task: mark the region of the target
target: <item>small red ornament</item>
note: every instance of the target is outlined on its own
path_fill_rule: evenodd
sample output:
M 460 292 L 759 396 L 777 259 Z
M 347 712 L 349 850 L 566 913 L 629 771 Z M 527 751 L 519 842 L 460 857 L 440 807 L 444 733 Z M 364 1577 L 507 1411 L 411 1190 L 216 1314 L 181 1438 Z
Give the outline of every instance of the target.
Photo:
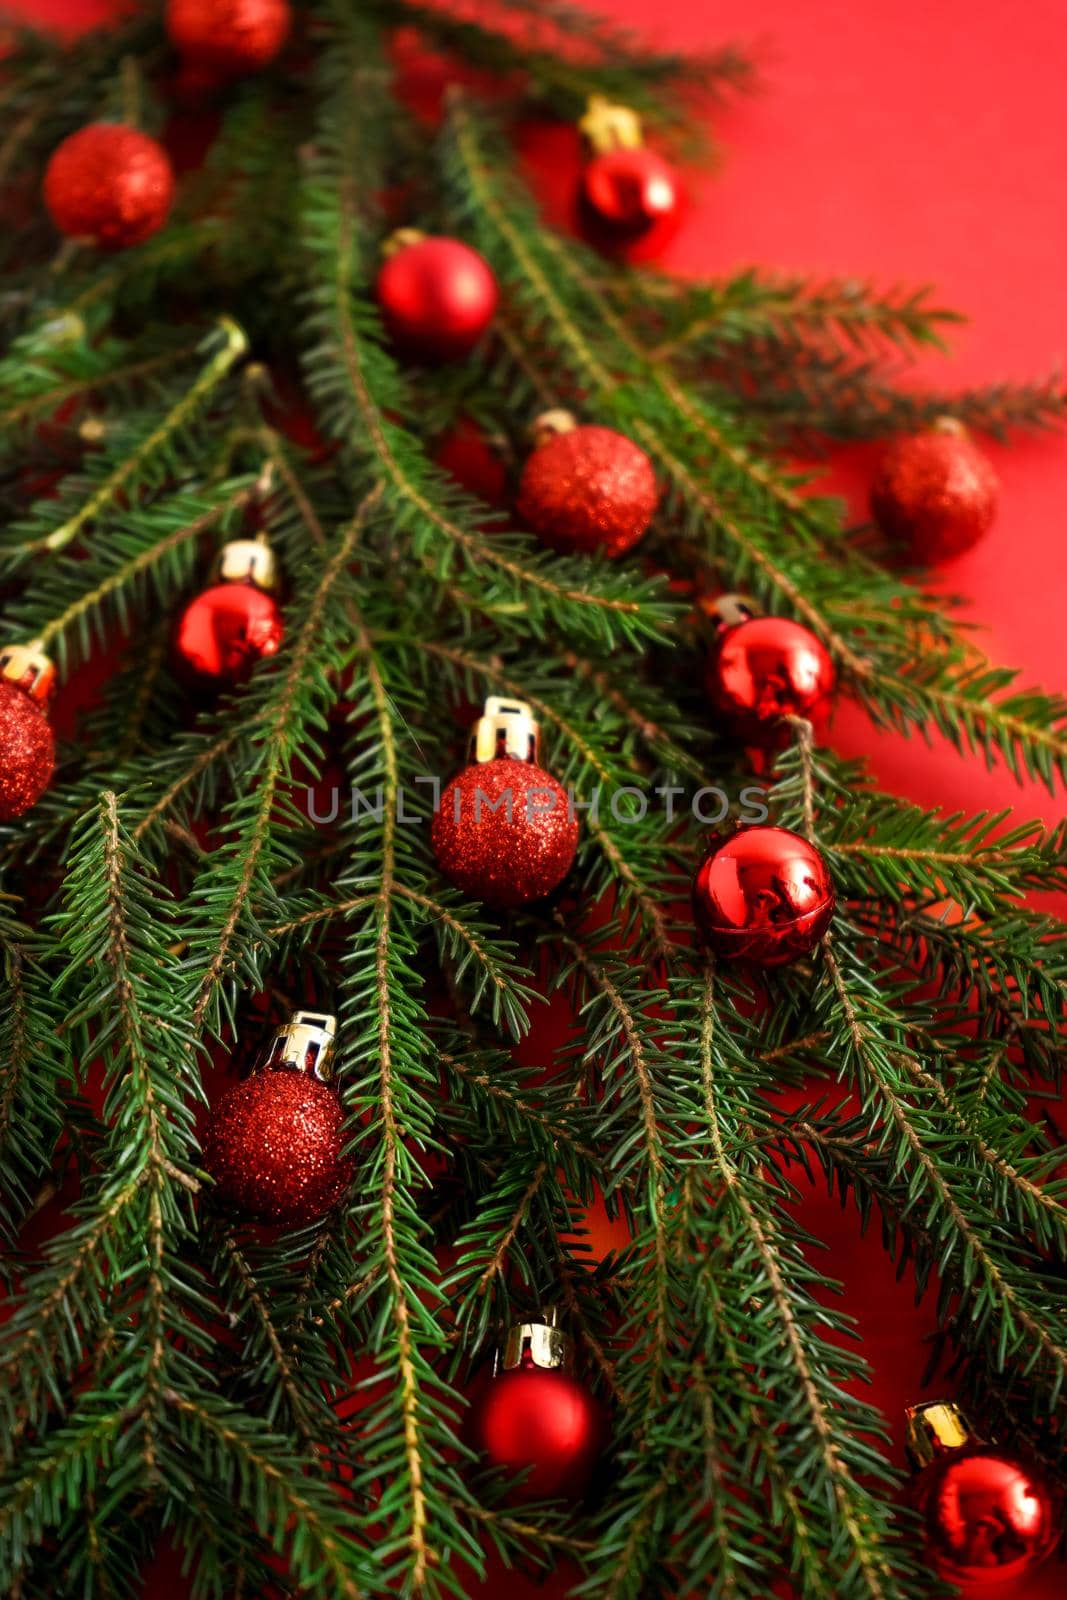
M 177 665 L 183 674 L 204 690 L 232 687 L 246 680 L 258 661 L 278 653 L 285 633 L 281 610 L 272 590 L 276 582 L 275 562 L 270 547 L 260 540 L 235 540 L 223 546 L 217 565 L 218 581 L 192 600 L 180 617 L 175 634 L 174 648 Z
M 483 256 L 462 241 L 445 236 L 424 236 L 416 230 L 402 229 L 386 244 L 386 257 L 378 273 L 376 289 L 378 303 L 391 338 L 409 354 L 423 360 L 449 361 L 466 357 L 487 331 L 497 310 L 499 291 L 494 274 Z
M 512 1501 L 555 1499 L 578 1500 L 586 1493 L 605 1441 L 606 1430 L 602 1411 L 588 1391 L 571 1375 L 572 1343 L 551 1320 L 524 1324 L 510 1330 L 495 1376 L 473 1409 L 472 1434 L 476 1446 L 491 1464 L 515 1480 L 507 1496 Z
M 1009 1451 L 980 1440 L 958 1407 L 947 1401 L 908 1408 L 908 1451 L 914 1465 L 921 1469 L 912 1489 L 912 1499 L 923 1520 L 927 1551 L 939 1575 L 968 1592 L 1020 1579 L 1053 1552 L 1061 1531 L 1063 1504 L 1041 1472 Z
M 877 524 L 887 536 L 902 546 L 913 560 L 926 564 L 951 559 L 972 547 L 990 529 L 996 513 L 999 483 L 991 464 L 959 422 L 945 417 L 925 431 L 899 440 L 886 451 L 871 488 L 871 510 Z
M 53 774 L 55 761 L 54 737 L 45 712 L 55 678 L 55 668 L 49 659 L 35 643 L 26 646 L 7 646 L 0 654 L 0 823 L 13 821 L 32 807 L 46 790 Z
M 326 1079 L 336 1026 L 332 1015 L 296 1011 L 290 1022 L 279 1030 L 264 1062 L 250 1077 L 226 1091 L 214 1109 L 204 1137 L 204 1165 L 216 1183 L 214 1194 L 223 1206 L 245 1220 L 303 1227 L 323 1216 L 339 1201 L 352 1179 L 353 1165 L 342 1155 L 344 1111 Z
M 570 552 L 604 551 L 610 557 L 620 556 L 641 539 L 655 514 L 659 496 L 653 465 L 644 451 L 629 438 L 609 428 L 593 425 L 578 426 L 568 412 L 549 412 L 535 423 L 536 447 L 526 461 L 519 484 L 517 507 L 521 518 L 551 547 Z
M 716 955 L 728 959 L 744 959 L 762 967 L 785 965 L 811 952 L 825 933 L 834 912 L 835 894 L 829 871 L 821 853 L 807 840 L 788 829 L 760 825 L 741 829 L 724 842 L 715 843 L 696 874 L 693 893 L 694 914 L 705 940 Z
M 821 729 L 827 719 L 835 683 L 833 660 L 822 641 L 804 625 L 782 617 L 756 616 L 736 597 L 725 597 L 712 608 L 721 626 L 709 656 L 705 682 L 710 701 L 734 734 L 748 744 L 771 749 L 790 737 L 782 719 L 791 716 L 805 718 Z
M 541 898 L 555 889 L 572 867 L 578 840 L 578 822 L 563 787 L 537 764 L 537 725 L 524 702 L 488 697 L 484 715 L 477 721 L 471 743 L 472 762 L 446 786 L 432 824 L 431 843 L 440 869 L 459 890 L 494 907 L 515 907 Z
M 168 0 L 165 17 L 168 36 L 190 65 L 224 77 L 253 73 L 267 66 L 280 52 L 290 32 L 291 14 L 288 0 Z
M 66 138 L 53 153 L 46 170 L 43 189 L 45 202 L 56 228 L 68 238 L 89 239 L 107 249 L 120 249 L 140 244 L 164 226 L 174 195 L 174 176 L 168 156 L 160 144 L 134 127 L 113 123 L 96 123 L 85 127 Z
M 611 104 L 597 95 L 591 99 L 580 125 L 592 152 L 581 176 L 578 194 L 579 219 L 589 240 L 605 253 L 622 255 L 630 261 L 646 260 L 659 254 L 677 231 L 684 208 L 682 188 L 676 171 L 664 158 L 643 144 L 640 120 L 630 108 Z

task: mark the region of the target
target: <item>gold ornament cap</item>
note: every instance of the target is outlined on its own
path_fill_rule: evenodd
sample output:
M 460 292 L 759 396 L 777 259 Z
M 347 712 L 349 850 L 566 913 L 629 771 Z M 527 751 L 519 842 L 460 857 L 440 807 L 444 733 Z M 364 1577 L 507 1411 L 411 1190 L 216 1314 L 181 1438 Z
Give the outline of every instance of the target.
M 741 594 L 725 594 L 712 597 L 702 597 L 698 603 L 700 609 L 720 631 L 733 627 L 761 615 L 761 610 L 757 603 L 749 597 Z
M 37 705 L 43 708 L 48 702 L 55 685 L 56 671 L 53 661 L 42 649 L 37 640 L 24 645 L 7 645 L 0 652 L 0 677 L 21 687 Z
M 269 592 L 275 590 L 278 584 L 277 562 L 273 550 L 264 539 L 236 539 L 223 545 L 216 560 L 214 572 L 217 582 L 249 583 L 262 590 Z
M 505 757 L 535 764 L 538 755 L 539 727 L 528 704 L 518 699 L 491 695 L 486 699 L 483 714 L 475 723 L 471 734 L 469 751 L 470 759 L 479 764 Z
M 906 1451 L 913 1468 L 922 1469 L 947 1452 L 981 1441 L 962 1409 L 953 1401 L 934 1401 L 906 1408 Z
M 380 252 L 382 259 L 386 260 L 409 246 L 420 243 L 427 237 L 424 231 L 413 227 L 404 227 L 395 230 L 383 240 Z
M 563 408 L 553 408 L 538 415 L 530 425 L 529 433 L 535 447 L 540 447 L 554 437 L 574 431 L 579 425 L 573 413 Z
M 573 1367 L 574 1353 L 573 1339 L 559 1327 L 559 1313 L 556 1307 L 544 1307 L 540 1313 L 540 1319 L 515 1324 L 508 1329 L 502 1348 L 498 1353 L 496 1372 L 509 1371 L 525 1365 L 532 1365 L 543 1370 L 569 1370 Z
M 578 124 L 581 133 L 594 153 L 603 155 L 613 150 L 640 148 L 644 142 L 641 120 L 636 111 L 626 105 L 613 102 L 598 94 L 589 98 L 585 111 Z
M 323 1082 L 329 1082 L 333 1076 L 332 1058 L 337 1025 L 335 1015 L 302 1010 L 294 1012 L 288 1023 L 277 1030 L 262 1065 L 262 1070 L 280 1070 L 301 1071 Z

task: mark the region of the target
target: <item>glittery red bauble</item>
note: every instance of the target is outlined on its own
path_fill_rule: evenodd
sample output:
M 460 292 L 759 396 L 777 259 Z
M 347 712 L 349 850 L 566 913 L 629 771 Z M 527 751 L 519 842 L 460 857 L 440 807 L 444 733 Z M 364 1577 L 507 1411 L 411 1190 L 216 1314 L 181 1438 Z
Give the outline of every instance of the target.
M 498 305 L 499 289 L 491 268 L 482 256 L 460 240 L 432 235 L 400 246 L 381 264 L 376 287 L 379 306 L 391 337 L 409 353 L 424 360 L 453 360 L 468 354 L 490 326 Z
M 553 777 L 536 765 L 513 758 L 499 758 L 467 767 L 445 787 L 432 827 L 432 847 L 441 870 L 460 890 L 490 905 L 505 907 L 522 905 L 545 896 L 562 881 L 574 861 L 579 831 L 577 816 L 569 813 L 568 794 Z
M 778 617 L 755 617 L 724 629 L 712 648 L 707 664 L 706 685 L 712 704 L 729 725 L 731 731 L 750 745 L 772 746 L 782 741 L 782 718 L 789 715 L 806 718 L 819 727 L 827 718 L 835 680 L 833 662 L 825 646 L 810 630 L 795 621 Z
M 586 1492 L 604 1442 L 604 1421 L 596 1401 L 573 1377 L 561 1370 L 530 1366 L 514 1368 L 494 1378 L 478 1403 L 472 1421 L 472 1438 L 490 1463 L 517 1479 L 509 1495 L 515 1500 L 580 1499 Z
M 653 465 L 644 451 L 626 436 L 603 426 L 586 425 L 550 435 L 527 459 L 521 476 L 517 504 L 522 519 L 547 543 L 563 551 L 603 551 L 610 556 L 620 556 L 644 535 L 655 512 L 659 498 Z
M 216 1196 L 223 1206 L 245 1219 L 276 1224 L 303 1225 L 320 1218 L 337 1203 L 352 1179 L 352 1164 L 342 1157 L 344 1113 L 337 1096 L 326 1084 L 301 1070 L 261 1070 L 228 1090 L 215 1108 L 204 1138 L 204 1165 L 216 1182 Z
M 214 585 L 192 600 L 179 620 L 175 638 L 175 651 L 181 670 L 203 687 L 231 687 L 245 680 L 259 660 L 276 654 L 281 645 L 285 631 L 279 604 L 272 595 L 248 583 L 226 582 Z
M 584 170 L 579 187 L 579 218 L 589 240 L 608 253 L 622 253 L 630 260 L 646 259 L 661 251 L 677 231 L 683 211 L 682 189 L 676 172 L 666 160 L 647 147 L 611 149 L 593 157 Z
M 10 822 L 32 807 L 47 788 L 53 773 L 55 761 L 54 736 L 43 710 L 21 686 L 0 678 L 0 822 Z
M 169 157 L 158 142 L 134 128 L 113 123 L 95 123 L 73 133 L 56 148 L 48 164 L 44 181 L 44 200 L 58 231 L 71 238 L 88 239 L 111 250 L 140 244 L 160 229 L 166 220 L 173 199 L 174 179 Z
M 902 545 L 912 559 L 925 564 L 955 557 L 970 548 L 987 532 L 995 517 L 999 485 L 991 464 L 960 425 L 948 420 L 921 433 L 898 440 L 885 454 L 871 489 L 871 506 L 874 519 L 887 536 Z
M 742 958 L 763 967 L 785 965 L 812 951 L 828 927 L 834 910 L 835 894 L 828 868 L 820 852 L 799 834 L 776 826 L 756 826 L 744 829 L 712 848 L 697 872 L 693 890 L 694 913 L 703 936 L 714 953 L 727 959 Z
M 965 1591 L 1020 1578 L 1050 1554 L 1059 1539 L 1062 1506 L 1041 1473 L 995 1445 L 975 1445 L 948 1450 L 920 1473 L 913 1486 L 913 1496 L 924 1523 L 929 1556 L 942 1577 L 963 1587 Z
M 291 15 L 288 0 L 167 0 L 166 27 L 171 40 L 189 63 L 225 75 L 237 75 L 261 70 L 275 58 L 286 41 L 291 26 Z

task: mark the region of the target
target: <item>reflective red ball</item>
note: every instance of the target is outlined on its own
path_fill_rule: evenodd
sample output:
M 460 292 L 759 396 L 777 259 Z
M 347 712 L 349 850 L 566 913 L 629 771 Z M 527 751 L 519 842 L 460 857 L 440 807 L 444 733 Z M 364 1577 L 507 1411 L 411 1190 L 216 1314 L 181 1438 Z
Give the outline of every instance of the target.
M 663 157 L 646 147 L 611 149 L 592 158 L 583 171 L 579 189 L 579 218 L 588 239 L 604 252 L 622 254 L 631 260 L 648 259 L 662 250 L 678 230 L 684 207 L 683 193 L 677 173 Z
M 246 1220 L 301 1227 L 322 1217 L 339 1201 L 352 1179 L 352 1164 L 342 1156 L 344 1114 L 337 1096 L 327 1085 L 301 1070 L 262 1070 L 228 1090 L 215 1107 L 204 1137 L 204 1165 L 216 1182 L 215 1196 L 226 1209 Z
M 712 647 L 706 670 L 706 688 L 712 704 L 734 734 L 750 745 L 772 747 L 789 736 L 781 720 L 790 715 L 808 719 L 819 729 L 828 717 L 835 681 L 833 661 L 824 644 L 805 626 L 784 617 L 753 617 L 724 629 Z
M 281 610 L 274 596 L 249 583 L 227 582 L 214 585 L 193 599 L 182 614 L 176 628 L 174 650 L 180 671 L 203 689 L 233 687 L 248 678 L 257 662 L 277 653 L 284 639 L 284 625 Z
M 992 465 L 960 425 L 948 420 L 921 433 L 900 439 L 884 455 L 871 489 L 871 512 L 882 531 L 916 561 L 925 564 L 952 558 L 972 547 L 990 529 L 996 513 L 999 485 Z
M 167 219 L 174 195 L 174 177 L 168 155 L 158 142 L 134 128 L 114 123 L 95 123 L 70 135 L 55 150 L 46 169 L 43 189 L 45 202 L 56 228 L 67 237 L 90 240 L 110 250 L 138 245 L 159 230 Z
M 563 1370 L 519 1366 L 494 1378 L 476 1406 L 472 1422 L 472 1435 L 476 1445 L 491 1464 L 515 1479 L 508 1497 L 514 1500 L 579 1499 L 586 1493 L 604 1443 L 605 1425 L 599 1406 L 584 1387 Z
M 290 31 L 291 15 L 288 0 L 167 0 L 166 27 L 172 42 L 191 64 L 225 76 L 258 71 L 270 63 L 280 52 Z
M 825 859 L 810 842 L 790 830 L 773 826 L 755 826 L 740 830 L 724 842 L 714 845 L 698 870 L 693 889 L 694 914 L 703 937 L 715 954 L 726 959 L 744 959 L 762 967 L 785 965 L 811 952 L 825 933 L 833 914 L 836 895 Z
M 595 425 L 585 425 L 551 435 L 529 455 L 521 476 L 517 500 L 518 513 L 546 544 L 567 552 L 592 552 L 600 549 L 613 558 L 623 554 L 643 537 L 656 511 L 659 495 L 653 465 L 645 452 L 628 437 L 612 429 Z
M 491 326 L 500 295 L 492 269 L 479 253 L 458 239 L 431 235 L 400 246 L 381 264 L 376 287 L 378 302 L 388 331 L 398 346 L 419 359 L 448 361 L 466 356 Z
M 0 679 L 0 822 L 11 822 L 32 807 L 45 791 L 53 774 L 55 762 L 54 737 L 44 711 L 18 683 Z
M 970 1591 L 987 1585 L 1019 1579 L 1048 1556 L 1057 1543 L 1061 1528 L 1062 1505 L 1041 1473 L 995 1445 L 970 1445 L 945 1452 L 920 1474 L 913 1487 L 915 1503 L 923 1520 L 929 1556 L 942 1577 Z
M 566 791 L 552 776 L 534 764 L 506 757 L 468 766 L 446 786 L 432 824 L 431 842 L 442 873 L 464 893 L 495 907 L 514 907 L 540 899 L 558 886 L 573 865 L 579 834 L 578 817 L 571 812 Z

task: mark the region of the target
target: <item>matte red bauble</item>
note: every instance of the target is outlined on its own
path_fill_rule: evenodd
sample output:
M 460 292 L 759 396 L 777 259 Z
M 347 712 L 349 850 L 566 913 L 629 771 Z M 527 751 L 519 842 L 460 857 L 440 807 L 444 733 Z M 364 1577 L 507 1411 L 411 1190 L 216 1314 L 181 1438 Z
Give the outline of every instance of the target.
M 376 288 L 378 303 L 391 338 L 409 354 L 422 360 L 455 360 L 467 355 L 487 331 L 495 314 L 500 294 L 491 268 L 479 253 L 458 239 L 438 236 L 422 236 L 410 229 L 397 234 L 379 271 Z
M 613 558 L 622 555 L 642 538 L 656 512 L 659 494 L 652 462 L 643 450 L 630 439 L 612 429 L 594 425 L 575 426 L 567 414 L 549 413 L 538 444 L 525 463 L 518 490 L 517 507 L 522 520 L 546 543 L 568 553 L 602 551 Z
M 44 175 L 44 200 L 57 230 L 69 238 L 90 240 L 108 249 L 121 249 L 141 243 L 164 226 L 174 195 L 174 176 L 169 159 L 161 144 L 133 127 L 112 123 L 95 123 L 70 135 L 54 151 Z
M 1063 1504 L 1042 1472 L 1010 1451 L 978 1440 L 960 1410 L 948 1402 L 913 1408 L 909 1413 L 909 1449 L 914 1461 L 923 1466 L 912 1487 L 912 1500 L 922 1518 L 928 1555 L 941 1577 L 971 1593 L 990 1585 L 1017 1581 L 1053 1552 L 1061 1531 Z
M 246 680 L 258 662 L 277 653 L 284 639 L 284 625 L 280 605 L 271 591 L 274 581 L 273 559 L 268 547 L 258 541 L 239 540 L 224 546 L 217 568 L 222 581 L 211 586 L 190 602 L 178 620 L 174 643 L 175 660 L 181 674 L 206 691 L 232 687 Z
M 871 490 L 871 511 L 879 527 L 917 562 L 928 564 L 955 557 L 973 546 L 990 529 L 996 513 L 999 485 L 991 464 L 960 423 L 945 418 L 926 431 L 898 440 L 884 455 Z
M 703 937 L 715 954 L 726 959 L 744 959 L 763 967 L 783 966 L 813 951 L 832 919 L 836 895 L 827 866 L 820 852 L 807 840 L 790 830 L 772 826 L 754 826 L 740 830 L 724 842 L 714 845 L 698 870 L 693 889 L 694 914 Z
M 579 214 L 583 229 L 591 243 L 607 253 L 623 252 L 632 261 L 657 255 L 677 233 L 683 212 L 683 195 L 678 175 L 667 161 L 651 149 L 643 146 L 630 149 L 616 149 L 594 156 L 581 175 L 579 194 Z
M 228 1090 L 215 1107 L 204 1136 L 204 1165 L 215 1181 L 214 1195 L 222 1207 L 244 1220 L 301 1227 L 323 1217 L 340 1199 L 352 1180 L 353 1166 L 342 1154 L 344 1113 L 338 1098 L 321 1075 L 327 1070 L 335 1027 L 333 1016 L 297 1011 L 288 1025 L 278 1031 L 266 1061 L 250 1077 Z
M 45 712 L 55 675 L 53 664 L 35 645 L 9 646 L 0 653 L 0 822 L 9 822 L 19 817 L 34 805 L 48 787 L 55 765 L 54 737 Z
M 290 31 L 291 15 L 288 0 L 168 0 L 166 8 L 166 29 L 173 43 L 191 65 L 226 77 L 259 71 L 278 55 Z
M 564 788 L 536 763 L 537 727 L 525 703 L 490 696 L 472 735 L 472 763 L 446 786 L 432 824 L 431 844 L 441 872 L 461 891 L 494 907 L 514 907 L 540 899 L 557 887 L 572 868 L 580 831 Z
M 835 682 L 834 666 L 828 650 L 819 638 L 800 623 L 781 617 L 757 616 L 723 627 L 710 652 L 706 672 L 706 686 L 710 701 L 735 735 L 749 744 L 767 747 L 780 743 L 789 735 L 781 720 L 788 716 L 802 717 L 821 727 L 828 715 Z

